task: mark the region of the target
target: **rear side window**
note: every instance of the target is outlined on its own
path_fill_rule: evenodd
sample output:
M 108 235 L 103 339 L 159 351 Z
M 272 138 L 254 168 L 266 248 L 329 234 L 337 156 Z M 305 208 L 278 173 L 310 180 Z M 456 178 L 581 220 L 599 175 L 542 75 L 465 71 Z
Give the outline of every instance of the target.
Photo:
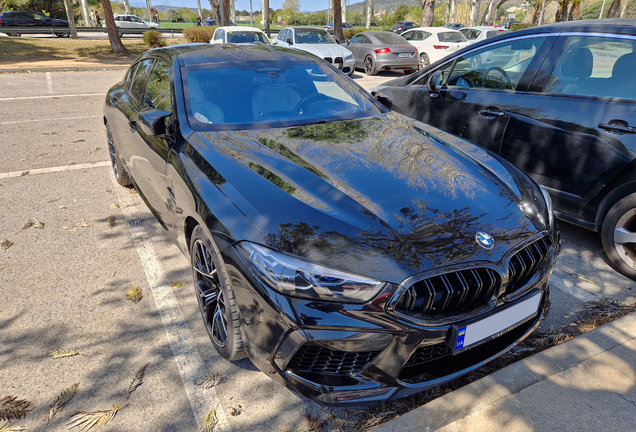
M 599 97 L 606 97 L 636 100 L 636 41 L 632 39 L 601 37 L 571 36 L 567 43 L 549 78 L 548 82 L 543 91 L 547 93 Z
M 375 36 L 381 43 L 386 44 L 402 44 L 407 43 L 405 39 L 402 37 L 398 35 L 391 33 L 386 32 L 388 33 L 381 33 L 375 34 Z
M 466 42 L 466 38 L 459 32 L 443 32 L 437 34 L 438 40 L 441 42 Z
M 148 59 L 142 61 L 138 63 L 132 76 L 132 80 L 130 83 L 129 91 L 134 98 L 141 103 L 143 96 L 145 92 L 146 85 L 153 61 L 153 59 Z

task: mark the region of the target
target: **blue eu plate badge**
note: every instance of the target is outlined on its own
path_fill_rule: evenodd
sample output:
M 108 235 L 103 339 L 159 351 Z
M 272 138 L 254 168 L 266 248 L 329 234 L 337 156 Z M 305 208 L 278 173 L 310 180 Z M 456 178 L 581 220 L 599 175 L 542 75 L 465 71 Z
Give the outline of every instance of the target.
M 466 332 L 466 327 L 463 327 L 459 329 L 457 337 L 455 349 L 457 350 L 462 348 L 464 344 L 464 340 Z

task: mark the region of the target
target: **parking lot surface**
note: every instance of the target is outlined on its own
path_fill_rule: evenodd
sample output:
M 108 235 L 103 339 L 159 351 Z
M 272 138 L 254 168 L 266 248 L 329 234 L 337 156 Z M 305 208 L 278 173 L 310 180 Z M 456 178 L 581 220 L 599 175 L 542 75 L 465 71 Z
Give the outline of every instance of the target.
M 203 415 L 214 409 L 219 430 L 238 431 L 302 430 L 306 425 L 305 414 L 326 422 L 331 411 L 339 422 L 356 420 L 349 412 L 322 407 L 289 392 L 256 369 L 248 359 L 230 364 L 217 355 L 210 342 L 198 312 L 188 261 L 168 239 L 137 193 L 118 186 L 112 177 L 101 110 L 106 90 L 122 78 L 125 70 L 107 71 L 0 74 L 0 134 L 3 149 L 0 161 L 0 241 L 7 240 L 0 252 L 0 372 L 0 398 L 9 395 L 33 401 L 33 412 L 17 423 L 35 431 L 67 430 L 66 423 L 74 411 L 100 411 L 124 406 L 104 431 L 192 431 L 198 429 Z M 633 299 L 635 283 L 614 272 L 605 261 L 599 235 L 562 223 L 564 246 L 552 279 L 552 310 L 542 329 L 573 322 L 587 301 L 608 297 Z M 77 382 L 80 390 L 63 411 L 47 423 L 42 421 L 57 395 Z M 357 73 L 353 77 L 366 89 L 399 75 L 387 73 L 370 78 Z M 126 398 L 131 380 L 147 363 L 142 384 Z M 140 288 L 144 297 L 136 304 L 125 298 L 132 286 Z M 55 350 L 80 353 L 56 359 L 48 355 Z

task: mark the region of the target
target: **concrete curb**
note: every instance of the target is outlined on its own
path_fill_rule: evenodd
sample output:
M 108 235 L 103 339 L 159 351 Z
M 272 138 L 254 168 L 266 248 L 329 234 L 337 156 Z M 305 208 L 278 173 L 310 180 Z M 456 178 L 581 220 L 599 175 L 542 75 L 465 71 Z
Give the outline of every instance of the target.
M 636 338 L 636 313 L 632 313 L 564 343 L 510 365 L 490 375 L 432 401 L 427 404 L 373 429 L 373 432 L 409 432 L 434 431 L 513 395 L 545 379 L 576 366 L 600 354 Z

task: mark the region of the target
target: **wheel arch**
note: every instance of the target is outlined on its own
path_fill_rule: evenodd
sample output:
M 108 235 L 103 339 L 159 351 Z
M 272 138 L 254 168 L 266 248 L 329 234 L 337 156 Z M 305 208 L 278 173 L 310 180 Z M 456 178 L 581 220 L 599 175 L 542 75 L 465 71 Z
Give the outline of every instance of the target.
M 623 198 L 633 193 L 636 193 L 636 159 L 621 170 L 618 175 L 607 184 L 586 207 L 582 214 L 582 220 L 594 221 L 597 232 L 601 229 L 604 219 L 611 208 L 619 201 Z

